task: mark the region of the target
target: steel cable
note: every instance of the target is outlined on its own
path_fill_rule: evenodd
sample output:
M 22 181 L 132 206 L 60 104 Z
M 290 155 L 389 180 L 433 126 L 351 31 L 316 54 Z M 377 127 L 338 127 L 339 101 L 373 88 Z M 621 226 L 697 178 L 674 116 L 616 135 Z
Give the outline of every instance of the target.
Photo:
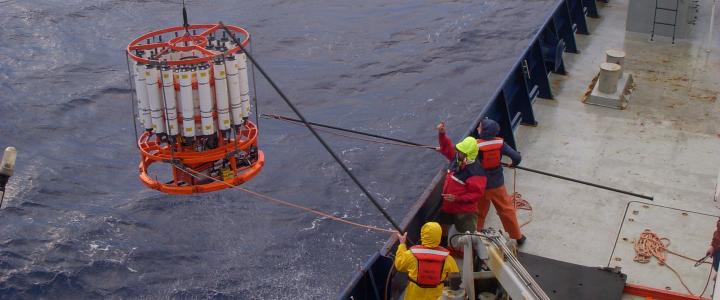
M 250 61 L 265 78 L 273 88 L 284 101 L 302 121 L 315 137 L 343 170 L 370 201 L 395 229 L 399 232 L 403 231 L 400 227 L 385 210 L 359 180 L 350 170 L 337 155 L 308 122 L 303 115 L 287 97 L 257 62 L 251 54 L 247 52 L 241 42 L 237 40 L 234 33 L 227 28 L 222 22 L 218 22 L 220 26 L 246 55 Z

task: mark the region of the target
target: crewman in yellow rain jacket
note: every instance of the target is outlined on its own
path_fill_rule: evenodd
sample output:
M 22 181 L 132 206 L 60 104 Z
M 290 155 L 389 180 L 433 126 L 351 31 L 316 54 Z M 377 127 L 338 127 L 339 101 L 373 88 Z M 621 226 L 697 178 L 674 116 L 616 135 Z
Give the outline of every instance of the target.
M 398 235 L 399 243 L 394 263 L 396 269 L 400 272 L 407 273 L 410 281 L 406 290 L 404 299 L 411 300 L 437 300 L 442 294 L 442 290 L 444 286 L 443 282 L 447 277 L 449 272 L 458 272 L 459 270 L 455 261 L 446 249 L 439 246 L 442 233 L 441 226 L 435 222 L 427 222 L 421 229 L 421 245 L 413 246 L 408 250 L 405 242 L 407 234 Z

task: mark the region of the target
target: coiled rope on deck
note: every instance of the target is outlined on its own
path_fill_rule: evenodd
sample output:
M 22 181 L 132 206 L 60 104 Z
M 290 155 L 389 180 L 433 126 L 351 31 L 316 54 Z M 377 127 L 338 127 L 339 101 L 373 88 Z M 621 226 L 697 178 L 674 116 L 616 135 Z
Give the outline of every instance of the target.
M 709 284 L 711 271 L 709 272 L 708 279 L 701 293 L 698 295 L 693 294 L 689 287 L 687 286 L 682 277 L 676 270 L 667 264 L 667 259 L 666 252 L 694 262 L 697 260 L 668 249 L 671 241 L 667 238 L 661 237 L 656 233 L 649 229 L 645 229 L 640 235 L 639 239 L 635 241 L 634 248 L 636 255 L 633 261 L 644 264 L 649 263 L 652 257 L 656 258 L 659 265 L 666 267 L 672 271 L 686 290 L 692 296 L 702 297 L 705 293 Z
M 529 213 L 529 219 L 526 221 L 520 224 L 521 228 L 530 223 L 533 219 L 533 209 L 531 205 L 527 200 L 523 198 L 521 194 L 516 191 L 517 168 L 513 168 L 513 192 L 511 196 L 510 196 L 517 213 L 517 210 L 527 210 Z
M 379 232 L 389 233 L 393 234 L 398 232 L 395 230 L 382 228 L 370 225 L 367 225 L 354 222 L 314 209 L 303 206 L 278 199 L 231 184 L 224 181 L 178 164 L 173 164 L 177 169 L 197 179 L 208 179 L 222 183 L 233 189 L 239 190 L 249 194 L 257 198 L 281 205 L 298 209 L 339 222 L 357 227 Z

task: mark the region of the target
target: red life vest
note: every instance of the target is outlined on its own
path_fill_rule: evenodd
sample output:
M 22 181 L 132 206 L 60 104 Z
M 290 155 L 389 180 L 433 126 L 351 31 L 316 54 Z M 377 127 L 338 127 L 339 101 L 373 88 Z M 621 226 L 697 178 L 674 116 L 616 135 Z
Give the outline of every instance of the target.
M 490 140 L 477 139 L 478 145 L 480 153 L 481 151 L 482 159 L 481 164 L 485 170 L 489 170 L 494 169 L 500 167 L 502 155 L 501 150 L 503 146 L 504 142 L 502 138 L 497 137 Z
M 442 272 L 444 268 L 445 259 L 449 255 L 449 251 L 442 247 L 430 248 L 418 245 L 409 248 L 415 258 L 417 259 L 418 263 L 417 280 L 409 280 L 422 288 L 434 288 L 442 283 Z

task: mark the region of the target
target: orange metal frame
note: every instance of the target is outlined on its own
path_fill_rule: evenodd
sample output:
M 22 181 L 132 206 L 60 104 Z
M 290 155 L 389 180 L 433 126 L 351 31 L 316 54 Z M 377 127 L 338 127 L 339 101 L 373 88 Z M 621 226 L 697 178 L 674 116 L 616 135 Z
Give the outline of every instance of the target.
M 708 298 L 704 298 L 680 293 L 666 290 L 658 289 L 644 286 L 632 284 L 626 284 L 624 289 L 624 293 L 635 296 L 648 297 L 645 299 L 672 300 L 711 300 Z
M 139 165 L 140 179 L 142 183 L 148 187 L 165 193 L 181 195 L 210 192 L 228 188 L 228 184 L 234 186 L 247 182 L 259 173 L 265 162 L 264 152 L 258 150 L 257 160 L 250 165 L 242 168 L 237 168 L 237 162 L 233 153 L 239 150 L 247 152 L 252 147 L 257 145 L 257 137 L 258 131 L 256 125 L 249 121 L 245 122 L 244 129 L 239 132 L 238 138 L 230 140 L 230 143 L 221 143 L 217 148 L 199 152 L 192 149 L 179 146 L 159 143 L 157 138 L 153 138 L 154 134 L 146 131 L 139 137 L 138 144 L 141 154 L 141 161 Z M 197 184 L 193 177 L 185 171 L 173 166 L 173 181 L 169 183 L 162 183 L 150 176 L 148 170 L 153 163 L 160 162 L 172 162 L 180 164 L 197 172 L 201 172 L 213 166 L 213 162 L 228 158 L 234 177 L 223 181 L 212 181 L 208 183 Z M 178 185 L 178 181 L 185 181 L 188 185 Z M 223 141 L 222 137 L 218 140 Z
M 182 195 L 215 191 L 242 184 L 257 175 L 263 167 L 265 160 L 263 151 L 257 151 L 257 159 L 248 166 L 238 168 L 235 153 L 239 151 L 247 152 L 253 147 L 257 146 L 258 131 L 256 125 L 248 120 L 235 138 L 226 142 L 221 132 L 217 133 L 219 144 L 217 148 L 203 151 L 197 151 L 191 147 L 183 147 L 181 141 L 174 144 L 162 143 L 154 133 L 146 131 L 138 138 L 138 144 L 141 154 L 139 169 L 141 182 L 147 186 L 165 193 Z M 161 61 L 170 66 L 210 63 L 211 68 L 215 68 L 212 62 L 217 55 L 232 55 L 241 50 L 240 45 L 223 52 L 212 51 L 204 48 L 209 44 L 207 36 L 222 29 L 220 24 L 192 24 L 187 29 L 182 26 L 171 27 L 147 33 L 135 39 L 128 45 L 126 50 L 130 59 L 141 64 L 148 64 Z M 228 179 L 203 181 L 196 180 L 191 172 L 203 172 L 213 167 L 214 163 L 227 158 L 234 176 Z M 173 181 L 165 184 L 149 176 L 149 167 L 156 162 L 173 163 L 172 170 Z M 171 51 L 199 51 L 202 57 L 178 60 L 168 60 L 162 56 Z M 250 38 L 249 32 L 241 27 L 226 25 L 228 29 L 236 35 L 241 35 L 243 48 L 249 44 Z M 152 60 L 135 55 L 134 50 L 151 50 L 156 49 L 158 59 Z M 174 32 L 177 36 L 165 42 L 151 43 L 146 41 Z M 197 89 L 197 78 L 192 78 L 193 89 Z M 189 30 L 204 30 L 198 34 L 190 34 Z M 182 116 L 178 116 L 179 125 L 182 129 Z M 181 170 L 177 165 L 193 170 L 191 171 Z M 175 80 L 175 89 L 180 90 L 179 83 Z M 213 113 L 213 118 L 217 124 L 217 113 Z M 199 122 L 200 118 L 196 115 L 195 122 Z M 212 76 L 209 84 L 214 85 Z M 188 185 L 178 185 L 182 181 Z M 162 88 L 159 83 L 157 88 Z
M 132 41 L 127 47 L 127 53 L 131 59 L 139 63 L 145 64 L 149 64 L 151 60 L 137 56 L 133 52 L 136 50 L 165 49 L 171 49 L 179 51 L 190 51 L 195 50 L 204 54 L 206 56 L 197 58 L 180 60 L 161 60 L 170 65 L 191 65 L 206 62 L 211 62 L 214 57 L 219 54 L 204 48 L 208 43 L 206 36 L 219 30 L 222 30 L 220 24 L 193 24 L 188 27 L 188 30 L 203 29 L 205 30 L 199 34 L 195 35 L 186 34 L 172 39 L 167 42 L 142 43 L 149 39 L 168 33 L 185 31 L 185 27 L 181 26 L 170 27 L 145 34 Z M 236 34 L 241 34 L 243 38 L 241 43 L 243 48 L 247 46 L 250 39 L 250 35 L 248 31 L 240 27 L 231 25 L 225 25 L 228 29 Z M 241 50 L 241 46 L 237 46 L 224 53 L 226 55 L 231 55 L 236 53 Z M 178 46 L 182 42 L 191 42 L 193 45 L 183 46 Z M 155 62 L 160 62 L 160 60 L 152 60 Z

